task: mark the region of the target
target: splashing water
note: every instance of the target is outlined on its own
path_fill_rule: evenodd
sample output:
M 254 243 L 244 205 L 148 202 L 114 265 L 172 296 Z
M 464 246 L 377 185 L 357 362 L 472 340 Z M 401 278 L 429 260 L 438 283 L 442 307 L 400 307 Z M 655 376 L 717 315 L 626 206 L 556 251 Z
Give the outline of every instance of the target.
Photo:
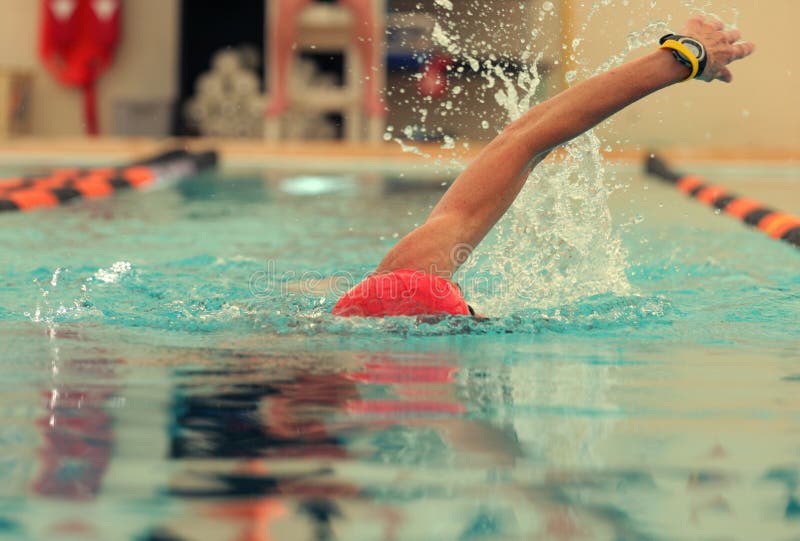
M 605 185 L 607 175 L 599 138 L 591 131 L 565 145 L 563 156 L 544 163 L 531 174 L 525 187 L 509 211 L 463 267 L 459 280 L 468 294 L 487 315 L 498 316 L 534 307 L 551 308 L 596 295 L 626 296 L 631 294 L 631 287 L 626 276 L 627 256 L 618 232 L 613 226 L 608 200 L 613 189 Z M 550 55 L 560 35 L 553 35 L 549 44 L 544 39 L 547 21 L 558 15 L 559 8 L 553 2 L 543 2 L 532 18 L 543 24 L 530 29 L 530 39 L 517 40 L 512 33 L 520 30 L 503 20 L 523 20 L 514 7 L 503 8 L 508 12 L 494 13 L 495 24 L 471 35 L 464 25 L 465 16 L 483 20 L 480 3 L 467 2 L 456 9 L 448 0 L 437 0 L 437 17 L 432 34 L 433 42 L 468 69 L 458 68 L 458 74 L 478 76 L 484 81 L 479 93 L 490 94 L 505 113 L 504 124 L 516 120 L 537 103 L 544 85 L 539 70 L 547 49 Z M 672 19 L 652 20 L 652 14 L 657 2 L 650 0 L 639 11 L 624 0 L 625 9 L 651 18 L 626 36 L 624 48 L 604 61 L 593 65 L 584 59 L 582 38 L 578 37 L 560 47 L 570 66 L 564 75 L 568 84 L 596 75 L 622 63 L 632 52 L 653 43 L 668 30 Z M 509 69 L 509 60 L 493 47 L 487 34 L 502 35 L 506 41 L 524 43 L 516 73 Z M 579 26 L 581 36 L 586 34 L 592 21 L 605 9 L 619 10 L 616 0 L 599 0 L 592 5 Z M 684 4 L 688 11 L 723 18 L 710 12 L 710 4 L 687 0 Z M 426 106 L 418 108 L 421 118 L 417 127 L 424 126 L 433 109 L 426 97 Z M 456 147 L 456 138 L 446 134 L 442 148 L 448 149 Z M 484 119 L 480 124 L 481 129 L 488 129 L 490 124 Z M 459 95 L 466 96 L 468 91 L 459 86 Z M 483 104 L 483 96 L 471 96 Z
M 613 230 L 608 204 L 609 191 L 604 184 L 605 170 L 600 153 L 600 140 L 590 132 L 569 144 L 563 160 L 546 163 L 533 172 L 517 201 L 463 268 L 462 285 L 488 315 L 501 315 L 535 306 L 548 307 L 562 305 L 584 297 L 603 294 L 626 295 L 631 290 L 625 275 L 626 260 L 619 236 Z M 456 20 L 446 17 L 437 22 L 433 35 L 434 41 L 453 56 L 462 56 L 475 72 L 482 67 L 481 76 L 485 79 L 484 90 L 493 91 L 495 101 L 504 109 L 508 123 L 517 119 L 537 103 L 536 95 L 543 81 L 538 69 L 545 53 L 535 50 L 539 29 L 534 29 L 528 46 L 521 56 L 522 66 L 516 75 L 509 74 L 505 62 L 491 53 L 488 59 L 480 59 L 471 52 L 477 48 L 464 41 L 456 30 Z M 553 3 L 546 3 L 541 7 L 540 20 L 553 14 Z
M 435 3 L 439 6 L 450 11 L 454 10 L 453 9 L 453 4 L 451 0 L 435 0 Z
M 76 319 L 82 316 L 88 303 L 88 288 L 85 283 L 81 284 L 78 297 L 74 297 L 74 292 L 58 282 L 65 274 L 69 274 L 69 269 L 58 267 L 53 272 L 51 277 L 45 281 L 35 277 L 33 281 L 38 287 L 39 297 L 33 312 L 24 312 L 23 315 L 32 322 L 44 324 L 52 341 L 57 332 L 59 322 L 72 319 Z M 113 269 L 99 269 L 95 277 L 104 272 L 111 272 Z
M 105 283 L 115 283 L 123 276 L 131 271 L 132 267 L 131 263 L 124 261 L 120 261 L 114 263 L 109 269 L 100 269 L 95 273 L 94 278 L 99 281 Z

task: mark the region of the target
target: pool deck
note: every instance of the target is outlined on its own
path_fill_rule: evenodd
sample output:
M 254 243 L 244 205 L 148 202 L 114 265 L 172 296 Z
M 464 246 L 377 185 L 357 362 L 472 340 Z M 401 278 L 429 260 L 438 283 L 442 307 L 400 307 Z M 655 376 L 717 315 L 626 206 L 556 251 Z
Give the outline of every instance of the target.
M 373 185 L 376 178 L 404 173 L 402 181 L 410 186 L 439 189 L 445 181 L 452 180 L 483 147 L 485 143 L 458 144 L 455 149 L 442 149 L 440 144 L 418 143 L 410 150 L 395 142 L 356 145 L 345 143 L 317 142 L 294 142 L 276 143 L 248 140 L 114 138 L 61 138 L 57 139 L 19 138 L 10 140 L 0 140 L 0 169 L 9 172 L 46 170 L 61 166 L 107 166 L 128 162 L 169 149 L 182 148 L 193 151 L 215 149 L 220 153 L 223 169 L 230 171 L 263 173 L 354 174 Z M 681 172 L 708 176 L 709 183 L 721 182 L 733 193 L 753 198 L 789 213 L 800 215 L 800 191 L 793 188 L 800 179 L 800 148 L 689 148 L 674 147 L 655 149 Z M 638 148 L 625 148 L 605 153 L 608 162 L 626 175 L 640 176 L 646 151 Z M 0 174 L 0 182 L 7 175 Z
M 321 142 L 294 142 L 276 143 L 248 140 L 113 138 L 90 139 L 86 138 L 19 138 L 0 141 L 0 165 L 12 166 L 17 164 L 50 163 L 95 165 L 135 159 L 167 148 L 184 147 L 191 150 L 218 149 L 226 166 L 296 168 L 299 160 L 305 169 L 344 170 L 352 171 L 355 163 L 358 169 L 377 171 L 392 171 L 414 165 L 420 168 L 448 169 L 461 167 L 479 152 L 484 143 L 472 143 L 467 147 L 459 143 L 455 149 L 445 150 L 439 144 L 417 143 L 414 151 L 404 150 L 399 143 L 360 144 Z M 800 165 L 800 148 L 688 148 L 673 147 L 656 149 L 669 160 L 704 164 L 759 163 L 775 165 Z M 606 153 L 608 160 L 639 163 L 646 150 L 634 148 L 624 148 Z

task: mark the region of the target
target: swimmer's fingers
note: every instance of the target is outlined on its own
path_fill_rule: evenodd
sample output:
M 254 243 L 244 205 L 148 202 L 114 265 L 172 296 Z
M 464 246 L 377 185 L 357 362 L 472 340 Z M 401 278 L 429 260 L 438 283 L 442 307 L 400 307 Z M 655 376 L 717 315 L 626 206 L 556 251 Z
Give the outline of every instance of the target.
M 727 83 L 731 83 L 733 79 L 733 77 L 732 73 L 728 68 L 724 68 L 720 73 L 717 79 L 723 82 Z
M 755 45 L 751 43 L 739 43 L 731 46 L 731 51 L 729 59 L 727 62 L 728 64 L 732 62 L 746 57 L 752 54 L 755 49 Z M 731 83 L 733 79 L 733 76 L 729 68 L 723 66 L 716 78 L 716 79 L 726 83 Z
M 755 47 L 752 43 L 744 42 L 738 43 L 742 37 L 741 32 L 737 29 L 726 30 L 723 22 L 715 19 L 699 17 L 694 17 L 686 23 L 683 34 L 693 38 L 704 44 L 707 54 L 707 60 L 705 69 L 699 79 L 708 82 L 719 80 L 725 82 L 731 82 L 733 78 L 731 73 L 727 66 L 731 63 L 746 57 L 753 53 Z
M 733 61 L 741 59 L 751 55 L 755 50 L 755 44 L 748 42 L 742 43 L 732 45 L 733 51 L 731 61 Z
M 734 29 L 729 31 L 723 32 L 722 33 L 726 42 L 731 44 L 735 43 L 741 39 L 742 34 L 738 29 Z

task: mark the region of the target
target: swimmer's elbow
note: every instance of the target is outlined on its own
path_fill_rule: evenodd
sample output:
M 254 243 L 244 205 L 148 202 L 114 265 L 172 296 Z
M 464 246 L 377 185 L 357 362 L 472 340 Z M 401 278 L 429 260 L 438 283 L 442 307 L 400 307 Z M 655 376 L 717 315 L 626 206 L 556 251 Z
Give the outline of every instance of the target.
M 557 145 L 553 143 L 552 133 L 557 126 L 547 120 L 546 111 L 538 111 L 534 108 L 519 119 L 508 125 L 498 136 L 496 140 L 498 144 L 517 147 L 529 157 L 532 163 L 537 163 L 546 157 Z

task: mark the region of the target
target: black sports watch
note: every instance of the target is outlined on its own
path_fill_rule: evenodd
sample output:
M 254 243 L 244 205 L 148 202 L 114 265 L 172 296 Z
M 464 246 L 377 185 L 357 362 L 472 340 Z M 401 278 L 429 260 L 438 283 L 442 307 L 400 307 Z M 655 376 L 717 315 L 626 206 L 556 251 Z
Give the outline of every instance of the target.
M 694 55 L 698 63 L 699 67 L 698 71 L 694 78 L 698 78 L 703 74 L 707 64 L 708 59 L 705 46 L 700 42 L 692 38 L 675 34 L 668 34 L 659 39 L 661 45 L 670 40 L 675 41 L 683 45 L 690 53 Z M 672 48 L 672 52 L 675 58 L 681 63 L 692 69 L 693 69 L 693 62 L 680 51 Z

